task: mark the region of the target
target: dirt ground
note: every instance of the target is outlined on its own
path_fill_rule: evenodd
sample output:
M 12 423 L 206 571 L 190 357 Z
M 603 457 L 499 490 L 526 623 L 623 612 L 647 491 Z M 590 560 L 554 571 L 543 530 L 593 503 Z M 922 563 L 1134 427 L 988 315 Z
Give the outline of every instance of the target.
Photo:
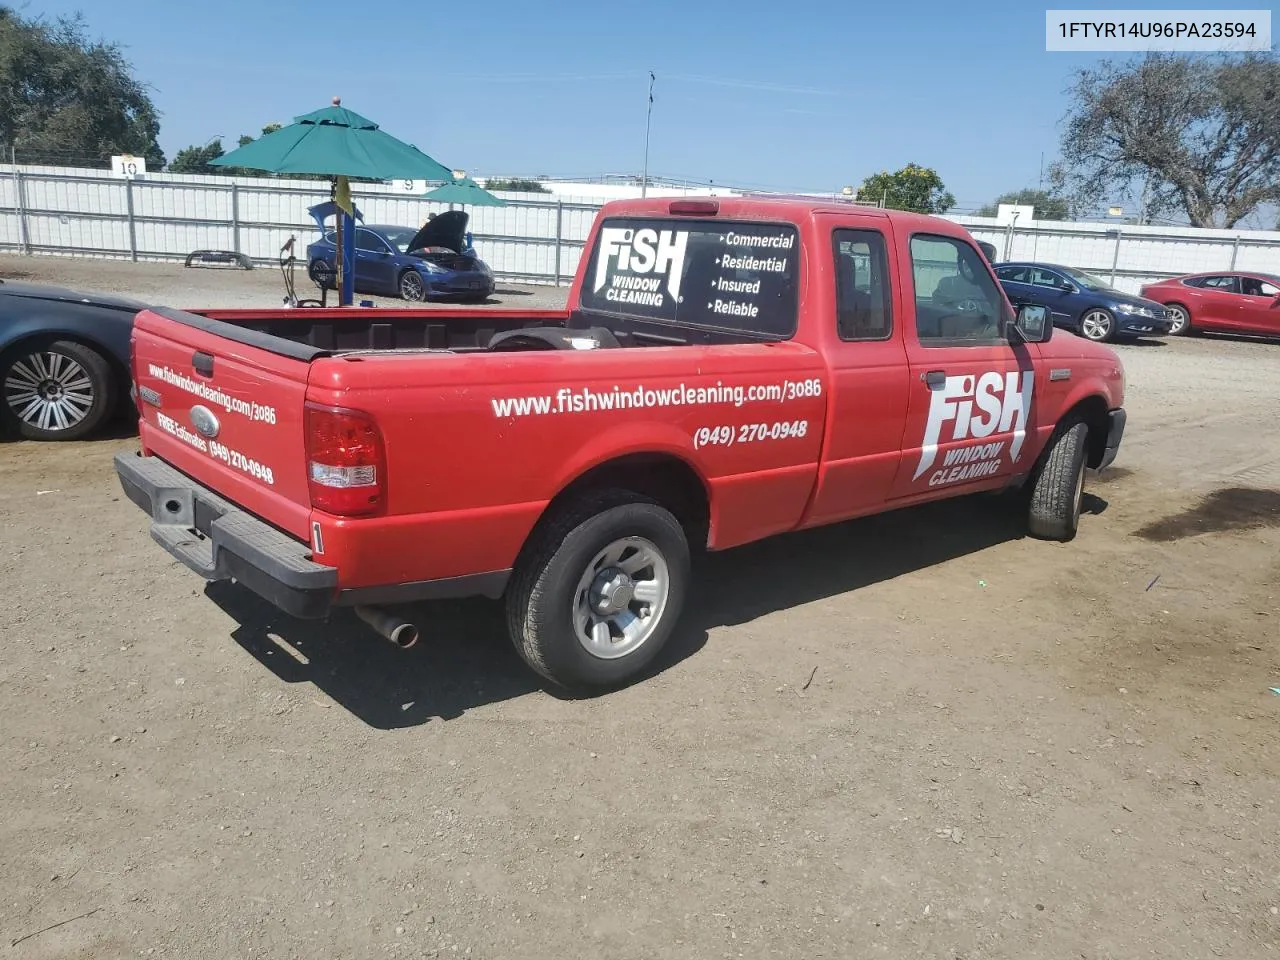
M 45 256 L 30 257 L 0 254 L 0 278 L 65 285 L 76 288 L 109 292 L 171 307 L 186 308 L 281 307 L 286 289 L 282 272 L 277 266 L 259 266 L 250 271 L 222 266 L 185 268 L 181 263 L 133 262 L 105 259 L 75 259 Z M 499 280 L 490 305 L 497 307 L 545 309 L 563 306 L 567 289 L 546 285 L 520 285 Z M 292 277 L 298 298 L 318 298 L 320 292 L 306 276 L 306 263 L 297 264 Z M 380 307 L 415 307 L 399 299 L 359 294 L 358 300 L 371 300 Z M 337 306 L 337 295 L 330 290 L 329 302 Z
M 150 540 L 145 519 L 121 494 L 109 461 L 134 440 L 0 446 L 0 893 L 0 955 L 27 958 L 737 958 L 1246 958 L 1276 956 L 1280 924 L 1280 684 L 1280 344 L 1209 338 L 1119 347 L 1128 371 L 1130 428 L 1115 469 L 1089 480 L 1090 511 L 1075 542 L 1059 546 L 1025 538 L 1021 520 L 987 499 L 934 505 L 759 544 L 703 561 L 685 629 L 652 678 L 620 693 L 577 701 L 539 689 L 509 647 L 496 606 L 481 602 L 424 608 L 425 642 L 402 653 L 345 614 L 323 625 L 292 622 L 237 588 L 207 588 Z M 162 292 L 161 268 L 62 262 L 63 282 Z M 219 294 L 188 270 L 168 297 Z

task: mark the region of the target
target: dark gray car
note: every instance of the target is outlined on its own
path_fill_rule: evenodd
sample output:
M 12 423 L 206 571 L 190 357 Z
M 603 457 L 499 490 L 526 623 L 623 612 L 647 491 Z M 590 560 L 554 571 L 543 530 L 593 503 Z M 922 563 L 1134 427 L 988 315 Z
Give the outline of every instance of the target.
M 36 440 L 75 440 L 92 435 L 111 418 L 131 407 L 129 361 L 133 319 L 147 305 L 131 299 L 12 280 L 0 280 L 0 433 Z

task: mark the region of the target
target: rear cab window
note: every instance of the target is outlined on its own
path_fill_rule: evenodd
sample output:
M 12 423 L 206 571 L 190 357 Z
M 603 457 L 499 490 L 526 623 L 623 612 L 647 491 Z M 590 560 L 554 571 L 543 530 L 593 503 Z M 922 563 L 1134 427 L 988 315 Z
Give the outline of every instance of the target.
M 580 294 L 580 309 L 595 315 L 613 316 L 681 328 L 719 332 L 765 340 L 789 339 L 796 332 L 800 242 L 797 228 L 792 224 L 745 221 L 709 221 L 627 217 L 604 220 L 597 235 Z

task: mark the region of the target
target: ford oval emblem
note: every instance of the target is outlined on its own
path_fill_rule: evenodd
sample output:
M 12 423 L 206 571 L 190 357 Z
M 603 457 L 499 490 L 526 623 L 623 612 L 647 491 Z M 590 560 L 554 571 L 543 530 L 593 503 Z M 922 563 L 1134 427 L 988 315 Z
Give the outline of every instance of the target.
M 220 427 L 218 419 L 209 409 L 202 405 L 197 405 L 191 409 L 191 420 L 198 433 L 208 439 L 213 439 L 218 435 Z

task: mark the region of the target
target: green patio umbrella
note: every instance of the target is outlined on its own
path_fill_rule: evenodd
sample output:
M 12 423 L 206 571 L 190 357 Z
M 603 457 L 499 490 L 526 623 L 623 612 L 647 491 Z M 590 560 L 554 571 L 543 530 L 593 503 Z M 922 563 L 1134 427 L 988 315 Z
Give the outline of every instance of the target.
M 340 282 L 340 304 L 348 305 L 352 298 L 354 274 L 343 269 L 344 263 L 352 260 L 350 231 L 343 231 L 343 210 L 351 207 L 349 178 L 445 180 L 452 178 L 452 171 L 412 146 L 382 131 L 376 123 L 341 106 L 340 98 L 334 97 L 332 106 L 294 118 L 294 123 L 266 135 L 212 161 L 216 165 L 241 167 L 285 174 L 291 173 L 330 176 L 336 178 L 335 198 L 340 208 L 337 218 L 338 237 L 343 240 L 338 246 L 338 271 Z
M 463 176 L 459 179 L 452 178 L 441 186 L 423 195 L 424 199 L 453 204 L 477 206 L 506 206 L 507 202 L 484 189 L 470 177 Z

